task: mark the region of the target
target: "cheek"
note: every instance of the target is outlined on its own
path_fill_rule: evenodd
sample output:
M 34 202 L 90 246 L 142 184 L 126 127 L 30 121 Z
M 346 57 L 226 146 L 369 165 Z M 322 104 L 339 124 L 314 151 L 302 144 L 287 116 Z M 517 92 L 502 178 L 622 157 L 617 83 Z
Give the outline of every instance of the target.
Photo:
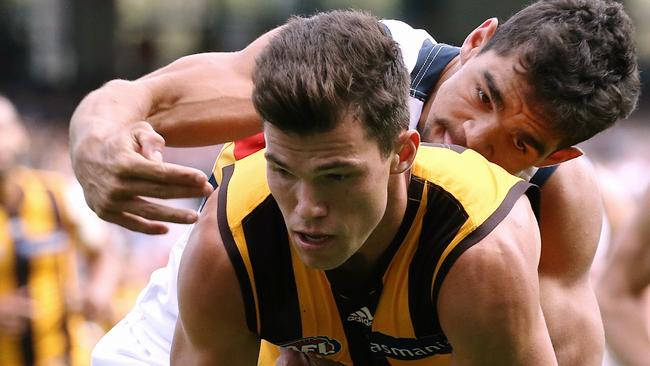
M 371 230 L 375 227 L 385 212 L 387 201 L 387 181 L 386 177 L 376 177 L 376 179 L 372 179 L 341 197 L 346 197 L 338 202 L 346 207 L 341 207 L 348 223 L 355 222 L 358 229 L 364 232 Z

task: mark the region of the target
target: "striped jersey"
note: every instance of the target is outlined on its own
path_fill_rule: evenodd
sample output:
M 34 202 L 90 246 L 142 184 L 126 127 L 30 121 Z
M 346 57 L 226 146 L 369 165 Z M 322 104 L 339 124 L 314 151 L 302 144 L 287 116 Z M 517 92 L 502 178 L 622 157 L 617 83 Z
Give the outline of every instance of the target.
M 264 150 L 258 151 L 242 159 L 235 159 L 235 144 L 227 144 L 215 166 L 215 176 L 219 186 L 218 226 L 227 252 L 237 274 L 245 304 L 247 327 L 265 341 L 260 356 L 260 365 L 274 365 L 274 345 L 314 354 L 349 365 L 448 365 L 452 348 L 440 326 L 437 316 L 436 301 L 443 280 L 456 259 L 466 250 L 486 236 L 508 213 L 516 201 L 531 186 L 489 162 L 475 152 L 455 147 L 421 146 L 414 164 L 408 190 L 408 204 L 404 218 L 396 236 L 373 271 L 372 280 L 351 292 L 344 292 L 331 280 L 328 272 L 307 267 L 302 263 L 292 247 L 282 216 L 266 184 Z
M 73 345 L 68 310 L 69 293 L 75 291 L 76 277 L 73 264 L 72 228 L 63 207 L 61 176 L 20 167 L 12 172 L 12 178 L 20 188 L 22 198 L 16 209 L 10 211 L 0 206 L 0 298 L 19 291 L 33 299 L 33 320 L 29 322 L 26 333 L 17 338 L 0 333 L 0 364 L 5 366 L 50 365 L 71 365 Z

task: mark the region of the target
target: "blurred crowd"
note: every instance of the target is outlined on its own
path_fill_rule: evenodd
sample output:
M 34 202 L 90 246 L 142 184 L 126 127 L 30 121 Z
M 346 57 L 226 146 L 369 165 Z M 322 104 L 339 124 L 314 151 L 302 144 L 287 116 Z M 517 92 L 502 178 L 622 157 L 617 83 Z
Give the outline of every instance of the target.
M 25 122 L 9 99 L 0 96 L 0 215 L 0 365 L 88 365 L 90 352 L 96 341 L 128 311 L 153 270 L 166 264 L 169 249 L 185 226 L 171 224 L 167 235 L 151 236 L 132 232 L 99 219 L 86 205 L 81 188 L 75 178 L 69 162 L 66 128 L 35 121 Z M 193 164 L 207 171 L 216 157 L 217 146 L 184 151 L 167 149 L 165 157 L 182 164 Z M 174 200 L 173 205 L 197 209 L 199 201 L 188 200 Z

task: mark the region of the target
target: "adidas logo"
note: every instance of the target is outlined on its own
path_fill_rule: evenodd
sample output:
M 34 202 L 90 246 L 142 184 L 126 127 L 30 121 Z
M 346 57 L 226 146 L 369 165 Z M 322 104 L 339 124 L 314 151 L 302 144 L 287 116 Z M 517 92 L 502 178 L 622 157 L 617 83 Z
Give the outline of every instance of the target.
M 368 308 L 364 306 L 360 309 L 359 310 L 352 313 L 347 317 L 347 321 L 352 321 L 361 323 L 365 325 L 366 326 L 371 326 L 374 318 L 373 317 Z

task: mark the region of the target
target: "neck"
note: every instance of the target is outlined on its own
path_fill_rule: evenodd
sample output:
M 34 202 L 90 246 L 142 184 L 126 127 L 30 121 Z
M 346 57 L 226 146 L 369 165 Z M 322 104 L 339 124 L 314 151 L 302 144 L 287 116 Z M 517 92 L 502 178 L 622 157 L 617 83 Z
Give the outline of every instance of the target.
M 386 210 L 382 219 L 358 252 L 349 259 L 341 266 L 329 272 L 333 278 L 338 279 L 343 283 L 350 283 L 350 286 L 357 286 L 365 284 L 369 278 L 394 239 L 405 216 L 408 196 L 408 174 L 398 174 L 390 177 L 388 188 L 388 196 Z M 356 281 L 349 281 L 352 275 Z
M 433 101 L 440 86 L 460 69 L 461 65 L 460 60 L 460 54 L 451 60 L 445 67 L 440 75 L 440 77 L 429 94 L 429 96 L 424 105 L 418 123 L 417 129 L 421 132 L 423 129 Z

